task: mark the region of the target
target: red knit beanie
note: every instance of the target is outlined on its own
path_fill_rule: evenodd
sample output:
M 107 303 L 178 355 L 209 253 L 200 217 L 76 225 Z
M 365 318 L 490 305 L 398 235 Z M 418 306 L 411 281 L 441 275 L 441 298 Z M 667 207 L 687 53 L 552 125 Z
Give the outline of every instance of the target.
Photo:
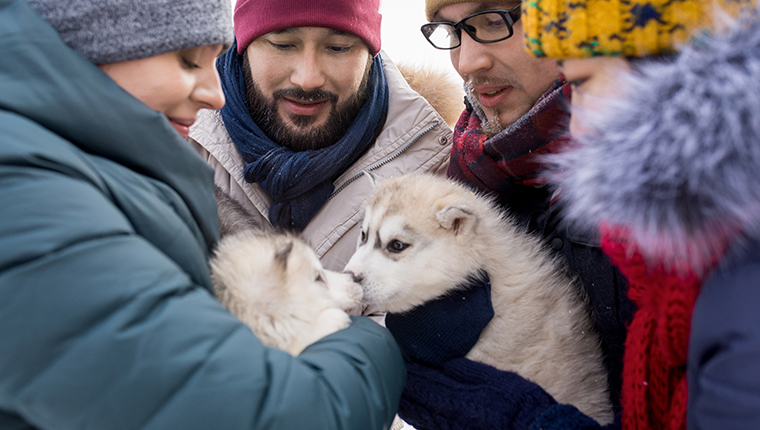
M 303 0 L 238 0 L 234 12 L 234 31 L 236 36 L 238 53 L 242 53 L 253 40 L 269 32 L 298 27 L 320 27 L 334 29 L 355 35 L 365 42 L 373 56 L 377 55 L 381 46 L 381 15 L 379 11 L 379 0 L 335 0 L 325 1 Z

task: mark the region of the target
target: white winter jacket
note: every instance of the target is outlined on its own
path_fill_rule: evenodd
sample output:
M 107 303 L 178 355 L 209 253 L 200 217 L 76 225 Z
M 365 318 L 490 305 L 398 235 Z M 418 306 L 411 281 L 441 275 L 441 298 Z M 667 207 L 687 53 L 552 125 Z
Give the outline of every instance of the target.
M 355 163 L 335 181 L 335 192 L 304 229 L 302 236 L 315 250 L 326 269 L 341 270 L 355 250 L 360 227 L 362 203 L 371 191 L 370 181 L 362 177 L 362 172 L 366 170 L 383 177 L 418 171 L 429 171 L 445 174 L 452 141 L 452 132 L 441 117 L 427 102 L 423 97 L 411 89 L 387 54 L 380 51 L 389 88 L 389 107 L 386 122 L 374 145 Z M 191 128 L 189 141 L 215 170 L 215 183 L 251 212 L 260 214 L 267 220 L 271 197 L 257 184 L 247 183 L 242 176 L 245 162 L 227 133 L 219 111 L 201 111 L 195 124 Z

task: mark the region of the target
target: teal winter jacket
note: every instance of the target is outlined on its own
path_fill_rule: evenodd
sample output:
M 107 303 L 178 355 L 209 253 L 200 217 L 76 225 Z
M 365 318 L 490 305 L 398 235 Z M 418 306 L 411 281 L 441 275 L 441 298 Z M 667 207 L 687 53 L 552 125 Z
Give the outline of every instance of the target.
M 387 429 L 395 413 L 406 374 L 399 350 L 387 330 L 364 318 L 355 318 L 352 326 L 311 345 L 298 358 L 263 346 L 251 331 L 218 303 L 212 295 L 207 258 L 218 237 L 212 171 L 159 113 L 151 110 L 117 86 L 106 74 L 64 45 L 55 31 L 22 0 L 0 0 L 0 428 L 27 429 Z

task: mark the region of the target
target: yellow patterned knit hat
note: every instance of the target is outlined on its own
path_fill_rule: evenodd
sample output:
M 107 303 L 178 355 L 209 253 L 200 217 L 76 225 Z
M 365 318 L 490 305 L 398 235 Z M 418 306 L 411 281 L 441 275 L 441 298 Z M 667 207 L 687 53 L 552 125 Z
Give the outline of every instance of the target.
M 725 13 L 735 16 L 754 4 L 754 0 L 522 0 L 522 20 L 526 49 L 536 57 L 548 57 L 557 59 L 599 56 L 616 56 L 639 57 L 677 51 L 678 47 L 697 31 L 710 29 L 715 16 Z

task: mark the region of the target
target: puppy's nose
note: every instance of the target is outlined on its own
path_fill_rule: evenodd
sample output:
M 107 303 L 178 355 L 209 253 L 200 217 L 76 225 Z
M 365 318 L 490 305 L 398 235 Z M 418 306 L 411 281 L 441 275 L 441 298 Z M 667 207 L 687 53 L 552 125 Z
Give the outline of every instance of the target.
M 358 275 L 351 271 L 344 271 L 343 273 L 350 275 L 355 283 L 360 284 L 362 283 L 363 277 L 362 275 Z

